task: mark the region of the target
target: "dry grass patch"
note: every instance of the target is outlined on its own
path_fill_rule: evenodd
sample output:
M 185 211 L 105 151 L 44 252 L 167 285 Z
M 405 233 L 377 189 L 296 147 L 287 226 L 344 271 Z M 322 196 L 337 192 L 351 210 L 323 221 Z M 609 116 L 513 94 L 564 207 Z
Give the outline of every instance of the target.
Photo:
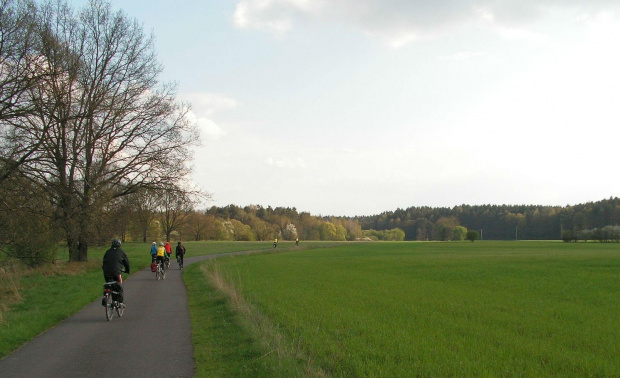
M 0 268 L 0 323 L 3 323 L 3 313 L 7 311 L 12 304 L 19 303 L 23 300 L 22 291 L 24 289 L 21 282 L 23 278 L 39 274 L 46 277 L 51 276 L 64 275 L 73 276 L 83 274 L 94 269 L 98 263 L 94 261 L 84 262 L 58 262 L 35 268 L 29 268 L 17 263 L 7 264 Z
M 6 267 L 0 268 L 0 323 L 3 323 L 3 312 L 7 311 L 10 305 L 21 301 L 22 299 L 20 292 L 21 289 L 20 280 L 22 273 L 17 267 L 13 266 L 11 267 Z

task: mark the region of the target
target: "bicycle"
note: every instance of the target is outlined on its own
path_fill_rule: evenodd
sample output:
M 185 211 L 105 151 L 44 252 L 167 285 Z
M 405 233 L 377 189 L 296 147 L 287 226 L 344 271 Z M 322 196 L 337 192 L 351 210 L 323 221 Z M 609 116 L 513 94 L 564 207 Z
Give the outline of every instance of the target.
M 165 269 L 163 263 L 159 262 L 157 265 L 156 274 L 156 280 L 165 279 Z
M 182 270 L 183 270 L 183 263 L 180 257 L 177 257 L 177 262 L 179 265 L 179 269 Z
M 170 265 L 170 259 L 169 257 L 165 259 L 165 268 L 168 269 Z
M 118 301 L 118 296 L 120 293 L 118 286 L 120 283 L 116 281 L 108 282 L 103 285 L 104 289 L 104 301 L 107 321 L 111 321 L 113 318 L 115 310 L 119 318 L 123 316 L 125 306 Z

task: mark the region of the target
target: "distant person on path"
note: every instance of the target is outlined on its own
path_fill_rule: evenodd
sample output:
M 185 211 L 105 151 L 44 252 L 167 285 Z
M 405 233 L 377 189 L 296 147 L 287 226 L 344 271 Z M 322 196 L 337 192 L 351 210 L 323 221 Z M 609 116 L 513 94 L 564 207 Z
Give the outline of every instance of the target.
M 121 274 L 124 268 L 125 274 L 130 274 L 130 263 L 127 255 L 121 248 L 121 241 L 115 238 L 112 242 L 111 248 L 104 253 L 102 268 L 105 282 L 118 282 L 117 292 L 119 292 L 118 301 L 122 304 L 124 304 L 124 300 Z M 101 303 L 105 306 L 105 301 Z
M 299 244 L 299 238 L 296 238 L 295 245 L 298 246 Z
M 162 268 L 163 269 L 165 269 L 165 265 L 166 253 L 165 249 L 164 244 L 163 242 L 160 242 L 158 249 L 157 247 L 156 261 L 159 265 L 161 262 Z
M 277 248 L 278 238 L 275 238 L 273 246 L 275 248 Z
M 179 240 L 175 252 L 175 256 L 177 260 L 178 261 L 179 261 L 181 265 L 183 265 L 184 257 L 185 252 L 186 254 L 186 250 L 185 248 Z
M 157 244 L 156 242 L 152 242 L 151 253 L 150 251 L 152 259 L 152 263 L 155 262 L 157 253 Z

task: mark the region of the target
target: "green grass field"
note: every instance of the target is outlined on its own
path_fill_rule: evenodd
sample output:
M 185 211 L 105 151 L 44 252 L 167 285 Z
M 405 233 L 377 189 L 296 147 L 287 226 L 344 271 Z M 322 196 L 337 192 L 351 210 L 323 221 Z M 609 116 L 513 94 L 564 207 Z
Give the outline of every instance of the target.
M 620 376 L 620 248 L 614 243 L 509 242 L 420 243 L 390 243 L 346 244 L 340 247 L 219 259 L 193 267 L 189 277 L 201 290 L 189 290 L 191 301 L 213 301 L 191 309 L 193 319 L 210 316 L 210 322 L 193 322 L 198 373 L 207 376 L 253 375 L 290 376 L 293 370 L 295 375 L 376 376 Z M 221 343 L 227 336 L 218 336 L 201 328 L 204 323 L 212 330 L 227 324 L 247 347 L 240 351 Z M 283 370 L 270 371 L 261 361 L 274 357 L 281 362 L 269 362 L 270 367 L 281 365 Z M 228 283 L 229 294 L 215 283 L 223 277 Z M 206 315 L 216 302 L 221 316 Z M 218 356 L 222 355 L 218 370 L 210 370 Z
M 617 318 L 620 313 L 620 246 L 614 243 L 486 242 L 470 243 L 339 243 L 303 243 L 298 248 L 283 242 L 274 254 L 270 242 L 220 242 L 188 243 L 188 257 L 249 250 L 267 253 L 213 260 L 188 267 L 184 273 L 190 301 L 197 375 L 206 376 L 493 376 L 620 376 L 620 329 Z M 20 288 L 21 301 L 9 305 L 0 324 L 0 358 L 100 296 L 101 290 L 100 262 L 104 249 L 90 250 L 91 263 L 32 272 L 8 283 Z M 134 271 L 149 265 L 149 244 L 125 243 Z

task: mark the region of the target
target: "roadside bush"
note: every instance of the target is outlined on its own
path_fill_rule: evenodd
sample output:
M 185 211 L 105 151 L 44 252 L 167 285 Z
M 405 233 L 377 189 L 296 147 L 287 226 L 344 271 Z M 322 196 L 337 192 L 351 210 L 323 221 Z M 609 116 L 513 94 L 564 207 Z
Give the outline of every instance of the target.
M 376 241 L 403 241 L 405 237 L 405 232 L 399 228 L 395 228 L 390 230 L 376 230 L 372 229 L 368 230 L 362 230 L 362 237 L 369 238 Z
M 562 240 L 565 242 L 576 242 L 578 241 L 578 237 L 576 236 L 575 232 L 568 230 L 566 230 L 562 232 Z
M 36 267 L 48 263 L 54 262 L 56 258 L 58 246 L 58 241 L 54 236 L 48 225 L 33 216 L 31 217 L 19 217 L 18 221 L 19 225 L 13 225 L 12 240 L 5 243 L 2 249 L 7 257 L 19 260 L 24 264 L 30 267 Z
M 15 259 L 30 267 L 34 267 L 55 261 L 60 232 L 55 232 L 52 228 L 52 214 L 48 198 L 20 176 L 17 174 L 5 181 L 5 185 L 0 188 L 0 231 L 0 253 L 6 260 Z
M 460 226 L 455 226 L 452 233 L 452 240 L 455 241 L 460 241 L 465 240 L 468 231 L 466 227 Z

